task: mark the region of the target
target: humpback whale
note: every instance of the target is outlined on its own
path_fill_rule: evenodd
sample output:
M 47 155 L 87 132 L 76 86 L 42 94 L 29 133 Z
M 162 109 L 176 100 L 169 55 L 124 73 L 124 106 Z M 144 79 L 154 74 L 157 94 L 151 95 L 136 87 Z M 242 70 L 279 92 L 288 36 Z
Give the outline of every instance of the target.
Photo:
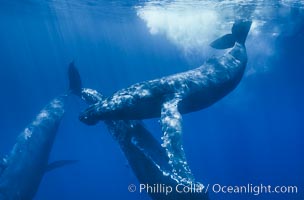
M 99 102 L 91 106 L 80 115 L 80 120 L 85 123 L 94 125 L 99 120 L 144 119 L 148 118 L 159 117 L 163 114 L 169 112 L 168 109 L 175 107 L 179 113 L 183 114 L 199 110 L 207 107 L 214 103 L 226 95 L 235 88 L 240 81 L 244 72 L 245 67 L 247 63 L 247 57 L 245 45 L 245 41 L 251 25 L 251 21 L 241 21 L 235 23 L 232 28 L 232 34 L 228 34 L 213 42 L 211 46 L 215 48 L 226 48 L 233 47 L 230 51 L 226 53 L 221 57 L 208 59 L 203 65 L 195 69 L 154 80 L 147 81 L 135 84 L 127 88 L 119 90 L 112 95 L 103 99 Z
M 0 200 L 32 200 L 45 173 L 46 172 L 59 167 L 77 162 L 76 160 L 66 160 L 56 161 L 48 165 L 49 155 L 53 145 L 58 127 L 65 112 L 65 100 L 68 95 L 62 95 L 50 101 L 39 113 L 35 118 L 21 133 L 18 137 L 17 141 L 9 155 L 0 161 Z
M 186 183 L 183 179 L 190 179 L 180 176 L 178 180 L 171 172 L 172 170 L 169 164 L 169 159 L 164 148 L 160 144 L 145 127 L 142 121 L 138 120 L 106 120 L 104 121 L 115 141 L 117 141 L 128 161 L 133 171 L 140 183 L 152 185 L 161 183 L 174 188 L 178 184 L 182 183 L 186 186 L 188 186 L 192 183 L 198 185 L 199 183 L 195 181 L 194 177 L 192 176 L 191 181 Z M 101 101 L 104 96 L 95 90 L 88 88 L 82 88 L 80 76 L 78 71 L 74 65 L 70 65 L 69 71 L 70 87 L 75 95 L 79 96 L 89 105 Z M 174 200 L 178 199 L 201 200 L 207 200 L 208 196 L 205 192 L 199 193 L 179 193 L 173 190 L 171 194 L 166 195 L 165 193 L 148 193 L 152 199 L 158 200 L 163 199 Z
M 64 96 L 53 99 L 45 108 L 44 107 L 36 117 L 32 123 L 27 126 L 17 139 L 17 141 L 8 157 L 3 159 L 2 172 L 0 175 L 0 200 L 31 200 L 34 196 L 37 190 L 41 180 L 48 166 L 48 159 L 59 124 L 64 113 Z
M 89 125 L 94 125 L 100 120 L 137 120 L 158 117 L 160 117 L 163 135 L 163 142 L 162 146 L 166 148 L 170 164 L 174 167 L 175 174 L 186 173 L 191 174 L 190 170 L 187 166 L 181 138 L 182 132 L 182 114 L 193 112 L 203 109 L 213 104 L 231 92 L 238 84 L 243 76 L 247 61 L 247 56 L 245 42 L 251 26 L 251 21 L 238 20 L 234 23 L 231 30 L 231 34 L 227 34 L 213 42 L 211 46 L 218 49 L 222 49 L 233 48 L 221 56 L 208 59 L 202 66 L 188 71 L 153 80 L 141 82 L 116 92 L 111 96 L 105 98 L 86 109 L 79 117 L 81 121 Z

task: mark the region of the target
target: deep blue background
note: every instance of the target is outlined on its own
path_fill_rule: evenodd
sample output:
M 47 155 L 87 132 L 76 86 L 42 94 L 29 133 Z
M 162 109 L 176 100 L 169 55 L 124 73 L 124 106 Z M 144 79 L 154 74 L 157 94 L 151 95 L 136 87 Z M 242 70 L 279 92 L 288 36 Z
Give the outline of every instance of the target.
M 50 8 L 45 4 L 10 1 L 3 1 L 0 10 L 0 108 L 1 112 L 0 123 L 0 152 L 3 156 L 11 150 L 16 137 L 46 103 L 56 96 L 66 92 L 68 83 L 66 75 L 68 63 L 74 59 L 80 71 L 85 86 L 97 89 L 107 95 L 121 88 L 137 82 L 170 74 L 196 67 L 198 63 L 189 61 L 177 48 L 162 36 L 151 36 L 144 23 L 137 17 L 131 1 L 123 7 L 114 3 L 104 3 L 104 8 L 85 10 L 95 6 L 79 7 L 68 11 Z M 304 68 L 303 54 L 304 36 L 304 16 L 297 15 L 298 22 L 297 29 L 290 34 L 282 34 L 275 40 L 275 55 L 268 59 L 272 70 L 256 76 L 245 77 L 236 90 L 219 102 L 207 109 L 184 116 L 184 145 L 190 165 L 196 178 L 203 183 L 234 185 L 258 184 L 283 185 L 298 185 L 299 195 L 220 195 L 210 194 L 213 199 L 304 199 L 304 148 L 303 107 L 304 97 Z M 146 194 L 128 193 L 127 186 L 131 183 L 138 183 L 119 147 L 101 123 L 94 127 L 88 127 L 78 121 L 78 113 L 87 106 L 75 97 L 69 97 L 67 111 L 62 123 L 51 156 L 51 160 L 64 159 L 79 159 L 79 164 L 49 172 L 44 178 L 35 199 L 51 200 L 56 199 L 148 199 Z M 148 120 L 147 124 L 157 139 L 161 137 L 160 127 L 156 120 Z M 255 58 L 251 57 L 250 47 L 248 47 L 249 64 L 255 65 Z

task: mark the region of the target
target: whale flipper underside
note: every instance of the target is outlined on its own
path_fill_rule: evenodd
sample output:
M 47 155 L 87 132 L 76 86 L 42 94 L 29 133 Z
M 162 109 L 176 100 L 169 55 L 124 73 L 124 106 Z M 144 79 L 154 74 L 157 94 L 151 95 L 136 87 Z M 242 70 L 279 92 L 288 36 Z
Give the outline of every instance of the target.
M 171 166 L 173 175 L 177 177 L 178 176 L 184 177 L 184 181 L 189 182 L 193 182 L 193 176 L 187 162 L 182 142 L 182 117 L 178 109 L 178 104 L 182 99 L 177 96 L 172 97 L 168 98 L 163 104 L 161 108 L 161 119 L 160 119 L 162 127 L 163 136 L 162 138 L 163 142 L 162 146 L 166 149 L 167 155 L 169 159 L 169 163 Z

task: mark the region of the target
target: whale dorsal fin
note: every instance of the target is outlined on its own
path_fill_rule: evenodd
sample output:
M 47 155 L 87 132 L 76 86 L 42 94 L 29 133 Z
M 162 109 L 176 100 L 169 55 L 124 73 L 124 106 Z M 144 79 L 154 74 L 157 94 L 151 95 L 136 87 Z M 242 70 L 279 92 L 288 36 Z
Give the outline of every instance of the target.
M 67 165 L 74 164 L 78 162 L 78 160 L 57 160 L 59 161 L 55 161 L 49 164 L 45 170 L 45 172 L 48 172 L 53 170 Z

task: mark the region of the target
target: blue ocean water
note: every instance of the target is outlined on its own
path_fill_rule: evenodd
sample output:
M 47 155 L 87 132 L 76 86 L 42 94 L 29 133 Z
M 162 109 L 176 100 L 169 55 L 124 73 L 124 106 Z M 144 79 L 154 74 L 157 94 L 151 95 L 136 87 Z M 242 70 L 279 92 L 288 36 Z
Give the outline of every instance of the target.
M 249 61 L 246 72 L 239 86 L 230 94 L 219 102 L 204 110 L 184 115 L 184 146 L 190 166 L 197 180 L 205 184 L 237 185 L 258 184 L 277 186 L 298 186 L 298 194 L 217 194 L 210 191 L 210 199 L 304 199 L 303 121 L 304 101 L 303 84 L 304 8 L 304 1 L 249 1 L 245 2 L 233 1 L 165 1 L 115 1 L 73 0 L 69 1 L 3 0 L 0 7 L 0 109 L 2 113 L 0 123 L 0 155 L 5 155 L 10 152 L 18 134 L 51 99 L 66 92 L 68 88 L 67 69 L 69 62 L 74 60 L 81 74 L 85 86 L 96 89 L 105 95 L 109 95 L 119 89 L 134 83 L 195 68 L 203 63 L 205 59 L 213 55 L 222 53 L 208 47 L 208 43 L 229 30 L 234 19 L 245 17 L 253 19 L 253 27 L 246 43 Z M 75 97 L 69 97 L 66 114 L 61 123 L 51 155 L 51 160 L 66 159 L 81 160 L 77 164 L 52 171 L 46 174 L 34 199 L 52 200 L 51 199 L 149 199 L 148 194 L 132 193 L 128 191 L 128 184 L 139 184 L 121 150 L 102 123 L 92 127 L 87 126 L 78 121 L 78 115 L 87 106 Z M 145 122 L 155 137 L 160 139 L 161 135 L 160 126 L 156 118 Z

